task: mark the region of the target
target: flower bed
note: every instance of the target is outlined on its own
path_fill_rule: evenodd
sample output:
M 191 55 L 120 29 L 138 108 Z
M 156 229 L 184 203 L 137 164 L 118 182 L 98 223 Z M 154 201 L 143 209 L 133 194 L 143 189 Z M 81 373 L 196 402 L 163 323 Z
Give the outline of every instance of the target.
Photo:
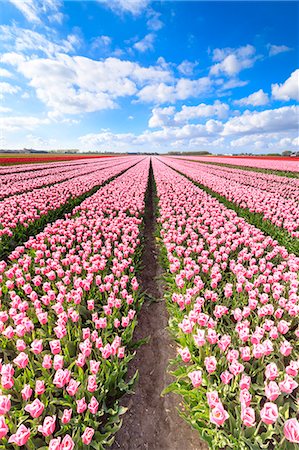
M 57 221 L 13 252 L 9 264 L 1 262 L 0 353 L 0 389 L 0 449 L 18 448 L 24 446 L 29 449 L 68 450 L 86 448 L 101 449 L 111 441 L 120 424 L 120 416 L 123 412 L 116 401 L 122 394 L 130 389 L 131 382 L 125 382 L 128 361 L 133 357 L 127 347 L 131 340 L 136 321 L 135 314 L 140 302 L 136 270 L 140 254 L 139 236 L 144 208 L 144 198 L 148 180 L 149 159 L 143 161 L 101 189 L 74 209 L 72 216 Z
M 273 175 L 261 174 L 257 174 L 253 176 L 242 170 L 221 168 L 184 161 L 166 158 L 165 161 L 172 167 L 224 197 L 242 208 L 248 209 L 250 212 L 259 213 L 263 215 L 264 220 L 269 220 L 276 226 L 284 229 L 294 238 L 299 238 L 299 181 L 296 179 L 285 178 Z
M 184 399 L 184 416 L 200 433 L 213 449 L 257 450 L 265 449 L 296 450 L 299 441 L 298 402 L 299 342 L 299 327 L 298 282 L 299 258 L 291 255 L 271 237 L 267 236 L 182 176 L 155 159 L 153 165 L 159 201 L 160 217 L 160 233 L 163 243 L 168 290 L 167 296 L 170 315 L 170 328 L 179 346 L 174 372 L 175 380 L 168 389 L 182 395 Z
M 0 199 L 17 194 L 30 191 L 44 186 L 51 185 L 73 178 L 82 176 L 86 174 L 90 174 L 98 170 L 110 167 L 114 167 L 123 162 L 123 158 L 94 161 L 88 164 L 84 161 L 79 165 L 59 165 L 58 167 L 29 171 L 0 175 Z
M 19 225 L 27 226 L 41 217 L 46 215 L 50 211 L 56 210 L 70 200 L 76 198 L 95 187 L 100 185 L 112 177 L 136 163 L 141 158 L 132 160 L 128 157 L 120 164 L 104 169 L 100 169 L 93 173 L 90 173 L 46 187 L 33 189 L 32 191 L 17 195 L 14 195 L 5 199 L 0 202 L 0 236 L 13 236 L 13 230 Z
M 210 156 L 205 157 L 197 156 L 180 156 L 180 158 L 189 159 L 194 159 L 200 162 L 207 162 L 220 163 L 232 165 L 237 165 L 247 167 L 266 169 L 274 170 L 279 171 L 299 172 L 299 157 L 271 157 L 247 156 L 249 157 L 239 156 L 232 157 L 226 156 L 218 156 L 220 157 Z

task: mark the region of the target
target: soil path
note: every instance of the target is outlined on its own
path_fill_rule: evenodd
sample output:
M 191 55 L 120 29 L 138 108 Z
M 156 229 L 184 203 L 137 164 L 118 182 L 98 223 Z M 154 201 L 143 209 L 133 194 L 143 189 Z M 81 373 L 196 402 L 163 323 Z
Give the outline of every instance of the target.
M 135 389 L 135 395 L 126 396 L 121 403 L 129 409 L 123 417 L 123 426 L 117 434 L 111 450 L 206 450 L 207 448 L 200 439 L 198 433 L 189 426 L 178 414 L 176 409 L 179 405 L 179 397 L 172 394 L 161 397 L 161 392 L 170 383 L 170 378 L 167 374 L 168 360 L 175 356 L 175 345 L 172 341 L 166 329 L 168 322 L 168 316 L 162 296 L 162 289 L 157 279 L 162 274 L 157 259 L 157 251 L 154 238 L 155 222 L 153 179 L 152 167 L 150 169 L 149 188 L 147 193 L 144 235 L 145 241 L 140 278 L 143 290 L 157 301 L 151 302 L 146 300 L 139 315 L 138 325 L 134 335 L 136 341 L 150 335 L 149 343 L 138 349 L 137 354 L 130 366 L 128 374 L 133 375 L 138 368 L 139 374 L 139 380 Z

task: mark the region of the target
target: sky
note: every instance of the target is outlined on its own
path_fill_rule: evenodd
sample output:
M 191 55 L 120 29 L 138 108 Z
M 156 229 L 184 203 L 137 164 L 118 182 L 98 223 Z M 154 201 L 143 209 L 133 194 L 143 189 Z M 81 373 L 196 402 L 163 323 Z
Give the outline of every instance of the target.
M 0 149 L 31 148 L 43 150 L 56 149 L 79 149 L 83 151 L 149 152 L 190 151 L 208 151 L 212 153 L 235 154 L 243 152 L 262 153 L 299 150 L 298 129 L 299 76 L 298 61 L 298 2 L 278 1 L 174 1 L 118 0 L 63 1 L 59 0 L 0 0 Z

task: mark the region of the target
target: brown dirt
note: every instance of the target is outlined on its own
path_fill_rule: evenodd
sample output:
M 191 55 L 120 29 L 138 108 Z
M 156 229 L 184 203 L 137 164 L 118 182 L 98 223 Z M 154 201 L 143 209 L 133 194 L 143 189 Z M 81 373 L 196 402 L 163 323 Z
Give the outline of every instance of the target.
M 161 398 L 161 393 L 171 380 L 167 372 L 168 361 L 176 355 L 175 344 L 171 339 L 166 328 L 168 324 L 168 315 L 162 296 L 162 287 L 158 279 L 161 275 L 161 270 L 159 266 L 154 236 L 155 226 L 155 218 L 153 192 L 153 178 L 152 171 L 150 171 L 149 187 L 146 202 L 146 209 L 144 235 L 145 241 L 140 278 L 143 290 L 156 301 L 146 300 L 139 315 L 138 325 L 133 338 L 137 340 L 150 336 L 149 343 L 139 348 L 136 355 L 129 368 L 129 375 L 133 375 L 138 368 L 139 374 L 139 380 L 135 389 L 135 395 L 126 396 L 121 403 L 129 409 L 123 417 L 123 424 L 112 446 L 112 450 L 207 450 L 206 446 L 200 439 L 198 433 L 189 426 L 177 413 L 180 397 L 170 393 Z

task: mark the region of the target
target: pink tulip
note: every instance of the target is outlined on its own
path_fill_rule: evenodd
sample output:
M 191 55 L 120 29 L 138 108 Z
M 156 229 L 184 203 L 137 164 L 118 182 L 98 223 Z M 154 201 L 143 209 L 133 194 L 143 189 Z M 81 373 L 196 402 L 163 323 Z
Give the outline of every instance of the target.
M 243 423 L 246 427 L 251 427 L 255 425 L 255 413 L 253 408 L 249 407 L 244 407 L 246 408 L 242 408 L 241 413 L 241 419 Z
M 188 376 L 190 379 L 192 383 L 193 387 L 198 388 L 202 383 L 202 372 L 198 370 L 190 372 L 189 372 Z
M 283 432 L 284 430 L 284 435 L 287 441 L 294 443 L 299 443 L 299 423 L 297 419 L 295 418 L 291 418 L 293 419 L 289 419 L 285 422 Z
M 38 431 L 43 434 L 43 436 L 47 437 L 54 433 L 55 429 L 56 417 L 55 415 L 53 416 L 46 416 L 44 420 L 43 425 L 38 427 Z
M 55 438 L 50 440 L 49 443 L 49 450 L 60 450 L 61 438 L 59 437 L 60 438 Z
M 19 368 L 24 369 L 28 364 L 29 360 L 28 355 L 23 352 L 21 352 L 14 360 L 14 362 Z
M 30 385 L 26 384 L 22 390 L 22 392 L 21 390 L 23 400 L 25 401 L 29 400 L 33 392 L 33 391 L 30 387 Z
M 81 437 L 82 439 L 83 444 L 88 445 L 89 445 L 92 440 L 93 436 L 95 432 L 95 430 L 93 428 L 87 427 Z
M 0 440 L 4 437 L 6 436 L 9 431 L 9 429 L 5 421 L 5 418 L 2 416 L 0 416 Z
M 71 437 L 67 434 L 66 434 L 62 441 L 60 445 L 60 449 L 58 450 L 73 450 L 75 444 Z
M 26 405 L 24 409 L 27 413 L 28 411 L 32 418 L 37 418 L 43 413 L 44 409 L 44 405 L 39 399 L 35 399 L 31 404 Z
M 26 443 L 30 437 L 30 432 L 29 428 L 26 428 L 26 426 L 22 424 L 17 430 L 15 434 L 11 435 L 8 441 L 10 443 L 14 444 L 18 446 L 22 446 L 26 444 Z
M 72 409 L 64 409 L 63 414 L 61 420 L 61 421 L 63 424 L 67 424 L 71 419 L 72 415 Z
M 264 423 L 269 424 L 274 424 L 278 418 L 279 414 L 278 415 L 278 410 L 277 405 L 271 402 L 266 402 L 263 407 L 260 413 L 261 419 Z
M 11 406 L 11 402 L 10 400 L 11 396 L 10 395 L 8 396 L 0 395 L 0 416 L 3 415 L 7 414 L 10 410 Z
M 229 414 L 225 410 L 221 404 L 219 404 L 214 407 L 210 413 L 210 421 L 218 426 L 219 426 L 223 425 L 225 421 L 229 418 Z

